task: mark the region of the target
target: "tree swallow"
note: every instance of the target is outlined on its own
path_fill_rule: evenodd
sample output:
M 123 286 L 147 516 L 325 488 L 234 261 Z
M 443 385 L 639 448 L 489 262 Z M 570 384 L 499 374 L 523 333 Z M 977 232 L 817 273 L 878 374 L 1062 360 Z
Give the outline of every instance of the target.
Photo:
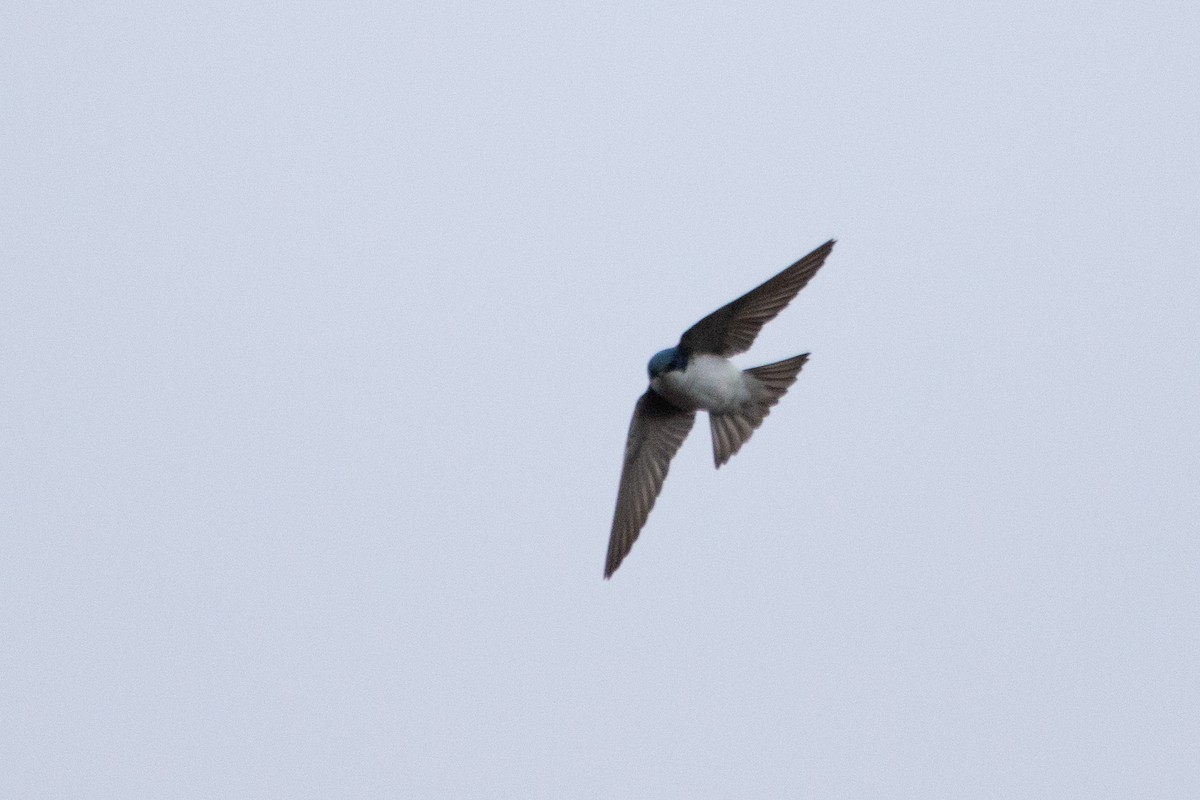
M 836 243 L 832 239 L 758 287 L 700 320 L 683 334 L 677 346 L 656 353 L 648 363 L 650 386 L 637 402 L 628 433 L 604 575 L 609 579 L 633 546 L 659 494 L 672 459 L 694 424 L 696 410 L 708 411 L 715 466 L 719 468 L 739 450 L 796 379 L 809 354 L 746 370 L 738 369 L 727 357 L 747 351 L 765 323 L 777 316 L 818 271 Z

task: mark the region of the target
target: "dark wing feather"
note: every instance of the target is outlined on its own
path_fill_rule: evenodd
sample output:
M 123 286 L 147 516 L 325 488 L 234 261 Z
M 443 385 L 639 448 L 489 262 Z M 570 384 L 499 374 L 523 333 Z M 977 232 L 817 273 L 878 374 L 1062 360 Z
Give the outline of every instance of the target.
M 693 426 L 696 413 L 679 409 L 648 388 L 637 402 L 627 438 L 624 460 L 605 568 L 605 579 L 612 575 L 633 546 L 655 503 L 669 469 L 670 462 Z
M 707 316 L 686 331 L 680 341 L 681 348 L 689 354 L 710 353 L 726 357 L 746 351 L 752 344 L 764 324 L 774 318 L 808 282 L 822 265 L 834 246 L 836 240 L 830 240 L 758 287 Z

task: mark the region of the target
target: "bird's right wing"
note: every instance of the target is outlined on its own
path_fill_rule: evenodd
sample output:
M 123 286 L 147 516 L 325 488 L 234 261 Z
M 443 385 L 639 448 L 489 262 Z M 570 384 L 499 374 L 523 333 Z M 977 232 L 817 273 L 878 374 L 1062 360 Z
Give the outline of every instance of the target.
M 669 469 L 669 464 L 694 424 L 695 412 L 679 410 L 649 387 L 637 402 L 629 430 L 605 569 L 605 578 L 611 577 L 631 549 L 655 503 Z

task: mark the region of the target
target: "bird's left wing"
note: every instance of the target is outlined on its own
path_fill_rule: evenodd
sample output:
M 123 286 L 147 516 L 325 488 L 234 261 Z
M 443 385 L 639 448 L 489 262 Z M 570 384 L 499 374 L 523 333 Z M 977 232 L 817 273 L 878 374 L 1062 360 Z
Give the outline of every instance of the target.
M 771 320 L 796 296 L 823 264 L 835 244 L 835 240 L 830 240 L 775 276 L 744 295 L 705 317 L 686 331 L 681 339 L 680 345 L 688 354 L 709 353 L 726 357 L 747 351 L 765 323 Z
M 679 410 L 649 387 L 637 402 L 629 430 L 605 568 L 605 578 L 611 577 L 630 550 L 655 503 L 669 469 L 669 464 L 694 424 L 695 412 Z

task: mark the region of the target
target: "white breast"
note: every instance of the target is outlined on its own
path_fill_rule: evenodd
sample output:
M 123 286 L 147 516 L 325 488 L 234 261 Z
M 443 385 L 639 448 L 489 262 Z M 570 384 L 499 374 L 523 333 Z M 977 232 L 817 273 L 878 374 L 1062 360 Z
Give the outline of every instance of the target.
M 719 413 L 730 411 L 741 407 L 751 399 L 751 390 L 742 371 L 726 358 L 707 354 L 692 356 L 685 370 L 664 373 L 653 379 L 650 385 L 661 395 L 678 407 L 688 409 L 702 409 Z

